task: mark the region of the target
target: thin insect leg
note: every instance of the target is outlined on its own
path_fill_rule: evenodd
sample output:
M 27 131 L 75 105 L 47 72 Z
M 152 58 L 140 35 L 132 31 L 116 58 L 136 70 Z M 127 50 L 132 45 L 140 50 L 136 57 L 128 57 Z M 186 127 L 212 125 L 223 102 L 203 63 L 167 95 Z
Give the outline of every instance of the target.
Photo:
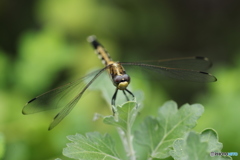
M 114 95 L 113 95 L 111 104 L 112 106 L 113 115 L 115 115 L 116 110 L 115 105 L 115 101 L 117 96 L 118 88 L 116 88 Z
M 125 96 L 127 100 L 128 102 L 129 100 L 128 96 L 127 96 L 125 91 L 123 90 L 122 89 L 124 96 L 125 94 Z
M 125 89 L 133 98 L 134 100 L 134 96 L 135 97 L 133 93 L 127 89 Z

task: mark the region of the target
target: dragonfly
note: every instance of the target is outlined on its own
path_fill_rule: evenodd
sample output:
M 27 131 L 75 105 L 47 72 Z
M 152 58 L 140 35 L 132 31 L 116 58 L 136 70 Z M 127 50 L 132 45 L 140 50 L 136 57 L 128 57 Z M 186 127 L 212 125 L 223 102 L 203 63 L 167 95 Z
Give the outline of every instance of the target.
M 46 92 L 34 98 L 27 102 L 23 108 L 22 112 L 24 115 L 31 114 L 47 110 L 58 108 L 63 108 L 53 119 L 48 129 L 49 130 L 53 129 L 56 126 L 69 114 L 76 105 L 82 96 L 89 87 L 103 72 L 107 71 L 113 84 L 116 88 L 111 100 L 111 103 L 113 115 L 116 113 L 115 103 L 117 96 L 118 91 L 121 90 L 126 98 L 127 102 L 129 99 L 128 94 L 133 98 L 135 98 L 134 94 L 128 89 L 131 79 L 124 69 L 125 66 L 135 66 L 146 69 L 152 71 L 158 75 L 163 75 L 172 78 L 180 80 L 190 81 L 197 82 L 213 82 L 217 81 L 216 77 L 202 70 L 205 70 L 211 67 L 212 64 L 208 58 L 199 56 L 191 57 L 169 59 L 161 60 L 157 60 L 141 62 L 121 62 L 113 61 L 109 54 L 104 47 L 100 44 L 95 36 L 89 36 L 87 40 L 92 45 L 95 50 L 95 52 L 104 65 L 105 66 L 101 69 L 93 72 L 73 82 L 71 82 Z M 76 94 L 74 97 L 70 97 L 71 100 L 69 102 L 61 103 L 60 104 L 61 100 L 68 96 L 73 90 Z M 55 98 L 55 104 L 51 106 L 51 100 L 52 102 Z M 86 82 L 84 81 L 89 80 Z

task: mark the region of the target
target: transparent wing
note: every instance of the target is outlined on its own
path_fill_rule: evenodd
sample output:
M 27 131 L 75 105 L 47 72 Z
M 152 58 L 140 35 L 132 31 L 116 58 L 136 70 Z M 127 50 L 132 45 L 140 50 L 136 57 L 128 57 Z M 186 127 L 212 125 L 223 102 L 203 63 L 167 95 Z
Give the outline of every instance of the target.
M 80 93 L 80 91 L 83 86 L 85 77 L 74 82 L 68 83 L 64 85 L 51 90 L 44 93 L 32 99 L 28 102 L 25 105 L 22 111 L 23 114 L 31 114 L 48 110 L 64 107 L 65 102 L 68 98 L 69 100 L 73 94 L 73 91 L 75 94 L 78 90 Z
M 192 57 L 176 58 L 171 59 L 157 60 L 153 60 L 147 61 L 135 62 L 139 64 L 141 63 L 144 64 L 148 64 L 160 66 L 164 67 L 175 68 L 188 69 L 195 70 L 199 70 L 204 71 L 208 69 L 212 66 L 212 62 L 206 57 L 194 56 L 196 57 Z
M 211 63 L 207 58 L 203 57 L 188 57 L 186 58 L 182 58 L 165 60 L 155 61 L 147 61 L 143 63 L 135 62 L 137 63 L 123 63 L 121 62 L 122 65 L 126 65 L 137 66 L 153 71 L 165 76 L 176 79 L 181 80 L 197 82 L 213 82 L 217 80 L 214 76 L 206 72 L 200 71 L 209 68 L 211 65 Z M 165 66 L 160 66 L 160 65 L 164 65 Z
M 56 88 L 40 95 L 27 102 L 22 111 L 24 115 L 25 114 L 30 114 L 47 110 L 64 107 L 54 118 L 52 123 L 50 125 L 49 130 L 50 130 L 56 126 L 65 116 L 67 116 L 77 103 L 83 94 L 86 90 L 93 82 L 104 70 L 108 68 L 108 65 L 107 67 L 89 74 L 86 76 L 73 82 L 67 84 Z M 86 84 L 85 85 L 85 80 L 90 78 L 91 80 Z

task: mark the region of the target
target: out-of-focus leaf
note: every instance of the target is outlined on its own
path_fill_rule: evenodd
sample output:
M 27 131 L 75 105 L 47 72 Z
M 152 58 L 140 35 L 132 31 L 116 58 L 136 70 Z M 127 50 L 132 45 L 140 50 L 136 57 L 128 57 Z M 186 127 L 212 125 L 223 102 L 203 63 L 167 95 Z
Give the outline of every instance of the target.
M 178 138 L 183 137 L 189 130 L 193 128 L 196 124 L 197 119 L 201 116 L 204 110 L 203 106 L 199 104 L 195 104 L 191 105 L 187 104 L 183 105 L 178 111 L 177 103 L 170 101 L 164 104 L 159 110 L 157 118 L 151 117 L 147 117 L 142 124 L 140 129 L 135 133 L 135 136 L 137 143 L 141 144 L 148 147 L 148 154 L 153 158 L 164 158 L 169 157 L 169 147 L 171 147 L 173 142 Z
M 108 160 L 120 160 L 118 154 L 115 150 L 115 148 L 114 143 L 112 139 L 108 134 L 102 135 L 101 134 L 97 132 L 92 132 L 94 133 L 88 133 L 84 136 L 80 134 L 72 135 L 67 137 L 72 143 L 67 144 L 67 148 L 64 148 L 63 153 L 65 156 L 76 159 L 83 160 L 97 160 L 101 159 Z
M 9 79 L 8 80 L 10 74 L 8 73 L 12 70 L 8 70 L 10 69 L 10 61 L 9 59 L 4 52 L 0 49 L 0 74 L 3 76 L 0 76 L 0 87 L 2 91 L 2 88 L 6 87 L 6 83 Z
M 201 141 L 203 142 L 207 142 L 208 144 L 208 148 L 207 150 L 209 153 L 214 151 L 216 152 L 220 152 L 223 147 L 222 142 L 221 144 L 218 140 L 218 136 L 217 132 L 212 129 L 205 129 L 201 134 Z
M 2 159 L 5 151 L 5 142 L 4 137 L 2 133 L 0 133 L 0 159 Z
M 217 139 L 216 132 L 210 129 L 207 129 L 200 134 L 202 135 L 192 132 L 190 132 L 188 136 L 184 139 L 178 139 L 174 142 L 173 146 L 173 150 L 170 151 L 171 156 L 176 160 L 224 160 L 231 160 L 231 157 L 215 156 L 210 156 L 210 152 L 214 152 L 216 148 L 219 152 L 222 147 L 221 143 L 219 143 Z M 215 145 L 215 147 L 211 149 L 210 147 L 212 146 Z
M 16 77 L 20 86 L 28 90 L 37 90 L 40 88 L 35 84 L 41 84 L 45 83 L 46 87 L 55 77 L 54 73 L 56 73 L 62 69 L 66 67 L 67 63 L 70 62 L 71 52 L 71 47 L 66 44 L 63 37 L 61 33 L 56 30 L 50 30 L 46 29 L 41 32 L 29 32 L 23 35 L 21 40 L 20 47 L 19 61 L 17 62 L 15 67 Z M 42 84 L 41 88 L 44 86 Z

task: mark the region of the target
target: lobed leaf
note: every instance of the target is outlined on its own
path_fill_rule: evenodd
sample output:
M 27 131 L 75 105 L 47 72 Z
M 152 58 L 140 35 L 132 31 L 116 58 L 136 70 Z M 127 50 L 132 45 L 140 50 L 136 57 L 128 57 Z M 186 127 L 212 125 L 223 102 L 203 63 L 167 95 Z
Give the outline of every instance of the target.
M 214 151 L 220 152 L 221 147 L 222 149 L 222 144 L 218 142 L 217 135 L 215 131 L 210 129 L 208 129 L 199 134 L 191 131 L 185 139 L 178 139 L 174 142 L 173 146 L 173 150 L 170 151 L 171 156 L 176 160 L 204 160 L 231 160 L 231 157 L 227 156 L 223 157 L 224 156 L 210 156 L 210 153 Z M 216 146 L 211 149 L 212 146 Z
M 87 133 L 86 136 L 80 135 L 82 134 L 71 135 L 67 137 L 72 143 L 67 144 L 67 148 L 64 148 L 63 153 L 67 157 L 76 159 L 81 160 L 90 160 L 88 159 L 95 160 L 103 159 L 106 160 L 120 160 L 120 159 L 116 151 L 115 152 L 115 147 L 112 139 L 108 134 L 102 135 L 100 133 L 96 132 L 91 132 L 93 133 Z
M 218 136 L 216 131 L 212 129 L 204 129 L 206 130 L 202 131 L 201 136 L 201 140 L 202 142 L 206 142 L 208 143 L 208 147 L 207 150 L 209 153 L 212 152 L 220 152 L 223 147 L 222 142 L 221 144 L 218 140 Z
M 117 118 L 111 115 L 112 116 L 105 116 L 103 122 L 106 124 L 113 125 L 117 127 L 119 127 L 125 132 L 130 128 L 131 128 L 139 111 L 142 108 L 135 102 L 126 102 L 121 106 L 117 106 Z
M 145 151 L 148 152 L 150 158 L 165 158 L 170 156 L 169 151 L 173 143 L 177 138 L 181 138 L 196 125 L 198 119 L 202 114 L 204 110 L 203 106 L 199 104 L 190 105 L 188 104 L 183 105 L 179 110 L 176 103 L 172 101 L 167 102 L 159 109 L 157 118 L 151 117 L 147 117 L 143 123 L 142 122 L 141 127 L 135 134 L 136 142 L 147 147 L 149 149 Z

